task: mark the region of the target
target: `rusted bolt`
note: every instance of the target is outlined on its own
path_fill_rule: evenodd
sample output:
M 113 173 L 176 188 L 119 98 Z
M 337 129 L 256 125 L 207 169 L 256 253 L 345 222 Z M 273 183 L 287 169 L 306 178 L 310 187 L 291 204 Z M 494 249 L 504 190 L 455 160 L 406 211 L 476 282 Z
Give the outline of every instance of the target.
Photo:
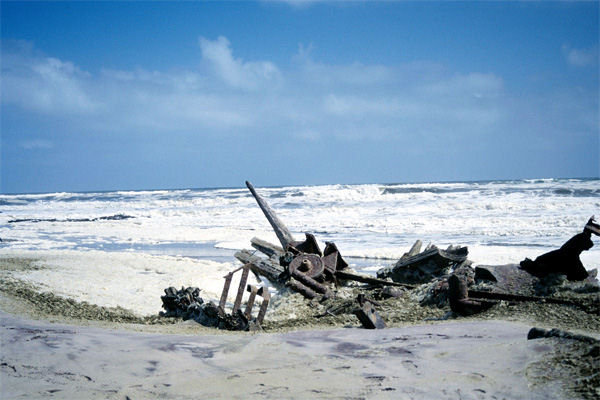
M 308 259 L 304 259 L 298 269 L 302 272 L 307 272 L 311 270 L 313 266 L 311 261 Z

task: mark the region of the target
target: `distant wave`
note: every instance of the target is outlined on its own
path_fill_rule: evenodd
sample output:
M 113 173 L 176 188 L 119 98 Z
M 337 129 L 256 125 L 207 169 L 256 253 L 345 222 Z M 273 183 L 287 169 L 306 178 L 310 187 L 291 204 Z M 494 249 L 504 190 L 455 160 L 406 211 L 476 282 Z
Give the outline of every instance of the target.
M 470 188 L 459 188 L 425 187 L 394 187 L 390 188 L 382 188 L 382 194 L 400 194 L 423 193 L 432 193 L 436 194 L 447 193 L 456 193 L 467 192 L 479 189 L 474 187 Z
M 600 189 L 580 189 L 560 188 L 556 188 L 553 190 L 553 194 L 565 196 L 582 197 L 600 197 Z
M 9 220 L 8 223 L 12 223 L 33 222 L 35 223 L 40 222 L 90 222 L 106 220 L 124 220 L 136 217 L 131 216 L 123 214 L 114 214 L 116 215 L 98 217 L 94 218 L 70 218 L 64 219 L 48 218 L 29 218 L 17 219 Z

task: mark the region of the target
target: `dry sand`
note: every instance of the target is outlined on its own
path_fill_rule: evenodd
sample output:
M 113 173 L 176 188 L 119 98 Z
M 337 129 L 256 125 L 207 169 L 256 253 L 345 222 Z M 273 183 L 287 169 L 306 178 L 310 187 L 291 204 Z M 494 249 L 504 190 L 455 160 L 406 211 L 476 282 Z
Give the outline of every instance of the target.
M 534 366 L 552 352 L 557 342 L 550 339 L 527 341 L 528 325 L 495 321 L 483 322 L 457 322 L 373 331 L 352 329 L 289 332 L 284 334 L 164 335 L 74 326 L 26 320 L 1 313 L 2 358 L 0 374 L 3 398 L 108 398 L 123 399 L 172 398 L 176 399 L 221 398 L 334 398 L 495 399 L 523 399 L 569 398 L 568 394 L 561 394 L 562 381 L 544 382 L 539 379 L 543 372 Z
M 42 294 L 2 273 L 15 268 L 28 268 L 31 260 L 3 259 L 4 270 L 0 275 L 0 399 L 58 398 L 63 399 L 99 398 L 103 399 L 298 398 L 491 399 L 560 399 L 597 398 L 600 394 L 600 358 L 592 346 L 564 339 L 527 340 L 528 330 L 535 325 L 568 329 L 570 324 L 577 332 L 599 337 L 599 316 L 578 313 L 564 306 L 548 305 L 538 308 L 529 305 L 499 306 L 478 318 L 431 322 L 423 319 L 444 315 L 444 309 L 415 306 L 408 295 L 384 304 L 392 328 L 374 331 L 359 328 L 356 320 L 346 316 L 321 318 L 316 326 L 310 322 L 313 318 L 300 309 L 294 319 L 277 319 L 289 311 L 283 304 L 265 327 L 279 333 L 228 333 L 202 327 L 194 322 L 140 317 L 124 309 L 100 307 L 59 297 L 49 293 Z

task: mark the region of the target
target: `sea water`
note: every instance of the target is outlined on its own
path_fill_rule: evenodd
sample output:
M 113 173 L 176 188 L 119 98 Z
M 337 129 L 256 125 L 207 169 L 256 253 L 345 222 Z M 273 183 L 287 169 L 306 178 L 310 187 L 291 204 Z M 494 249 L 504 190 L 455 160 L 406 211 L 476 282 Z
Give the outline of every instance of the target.
M 210 296 L 218 296 L 224 273 L 240 265 L 232 255 L 238 249 L 251 249 L 250 240 L 255 236 L 277 244 L 277 239 L 254 199 L 245 187 L 220 189 L 197 189 L 0 195 L 0 254 L 28 255 L 42 259 L 45 268 L 21 274 L 20 278 L 52 291 L 104 305 L 120 305 L 122 297 L 127 295 L 132 309 L 145 313 L 159 311 L 162 288 L 172 285 L 200 286 Z M 327 241 L 333 241 L 352 267 L 369 274 L 394 262 L 418 239 L 444 248 L 449 245 L 469 246 L 469 258 L 476 264 L 494 264 L 517 263 L 526 257 L 532 258 L 559 247 L 572 236 L 580 232 L 588 219 L 594 214 L 600 215 L 600 179 L 537 179 L 527 180 L 441 183 L 382 184 L 264 187 L 255 182 L 258 193 L 263 196 L 297 239 L 302 239 L 305 232 L 313 233 L 322 245 Z M 600 268 L 600 239 L 594 236 L 595 247 L 581 255 L 581 259 L 587 269 Z

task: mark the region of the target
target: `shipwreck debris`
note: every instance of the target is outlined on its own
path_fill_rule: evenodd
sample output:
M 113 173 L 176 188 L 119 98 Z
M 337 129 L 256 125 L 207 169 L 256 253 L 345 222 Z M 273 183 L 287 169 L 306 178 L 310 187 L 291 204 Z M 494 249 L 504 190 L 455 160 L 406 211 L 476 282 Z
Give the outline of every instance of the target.
M 593 345 L 600 346 L 600 341 L 596 338 L 588 336 L 577 334 L 570 332 L 558 329 L 545 329 L 536 327 L 532 327 L 528 333 L 527 339 L 530 340 L 534 339 L 555 337 L 558 338 L 574 340 Z
M 448 278 L 448 298 L 451 310 L 456 313 L 463 316 L 467 316 L 483 312 L 497 303 L 484 300 L 476 300 L 469 298 L 469 293 L 465 279 L 454 274 Z
M 224 277 L 225 281 L 223 289 L 217 310 L 219 318 L 224 321 L 234 321 L 234 330 L 261 330 L 261 325 L 267 310 L 270 299 L 270 294 L 267 288 L 250 285 L 246 285 L 250 269 L 250 264 L 246 264 L 230 272 Z M 230 314 L 226 314 L 226 302 L 232 279 L 235 273 L 242 271 L 240 281 L 235 299 Z M 252 309 L 257 295 L 263 298 L 258 314 L 256 318 L 252 318 Z M 246 306 L 245 311 L 241 311 L 242 298 L 246 289 L 250 294 Z
M 369 329 L 383 329 L 387 326 L 379 314 L 375 309 L 374 306 L 379 304 L 365 297 L 364 294 L 359 294 L 357 298 L 360 308 L 358 308 L 353 311 L 361 323 L 364 328 Z
M 503 300 L 511 302 L 543 302 L 576 307 L 592 313 L 600 313 L 600 307 L 591 300 L 581 304 L 574 301 L 539 294 L 555 294 L 560 281 L 547 277 L 537 278 L 515 264 L 500 266 L 480 266 L 473 268 L 468 256 L 468 247 L 452 246 L 442 249 L 430 244 L 422 250 L 423 242 L 419 239 L 394 265 L 380 269 L 375 277 L 358 273 L 350 268 L 335 244 L 328 242 L 322 252 L 314 235 L 306 233 L 303 241 L 297 241 L 265 200 L 259 195 L 250 182 L 245 183 L 275 232 L 281 245 L 273 244 L 258 238 L 252 238 L 251 244 L 255 251 L 241 250 L 234 256 L 259 278 L 265 280 L 277 289 L 287 288 L 311 301 L 307 305 L 320 310 L 315 318 L 345 314 L 354 314 L 365 328 L 380 328 L 386 326 L 374 307 L 378 304 L 364 295 L 370 293 L 370 298 L 400 300 L 405 290 L 410 290 L 410 296 L 422 305 L 449 306 L 454 313 L 465 316 L 483 312 Z M 598 234 L 600 227 L 590 219 L 584 230 L 585 235 Z M 353 307 L 348 294 L 348 287 L 360 293 L 358 297 L 359 308 Z M 593 288 L 582 287 L 580 293 L 593 293 L 600 290 L 595 280 L 589 283 Z M 347 285 L 354 281 L 365 285 Z M 390 310 L 388 301 L 383 309 Z M 559 290 L 571 290 L 562 286 Z M 326 308 L 324 312 L 320 303 Z
M 595 222 L 593 215 L 586 224 L 582 232 L 574 236 L 558 249 L 539 256 L 533 261 L 527 258 L 519 263 L 522 269 L 537 277 L 544 277 L 552 273 L 564 274 L 571 281 L 579 281 L 587 278 L 588 274 L 580 259 L 580 254 L 584 251 L 589 250 L 593 245 L 591 238 L 591 233 L 600 237 L 600 225 Z
M 417 240 L 409 252 L 403 255 L 395 265 L 380 269 L 377 273 L 377 277 L 383 279 L 390 278 L 395 282 L 410 284 L 420 284 L 429 282 L 433 279 L 446 274 L 451 270 L 459 266 L 467 261 L 468 251 L 468 247 L 450 246 L 445 250 L 441 250 L 434 245 L 429 245 L 424 251 L 420 252 L 421 245 L 421 241 Z
M 257 238 L 253 238 L 251 243 L 254 248 L 267 256 L 267 259 L 259 257 L 248 251 L 236 252 L 235 257 L 242 262 L 250 265 L 251 270 L 256 274 L 264 277 L 275 286 L 279 288 L 285 286 L 301 294 L 308 299 L 326 300 L 333 295 L 329 286 L 336 282 L 338 271 L 347 271 L 348 265 L 334 243 L 327 242 L 323 252 L 313 234 L 305 233 L 305 240 L 301 241 L 295 240 L 292 234 L 262 197 L 256 191 L 251 183 L 246 181 L 247 186 L 272 227 L 282 247 L 280 247 Z M 349 274 L 342 279 L 349 279 Z
M 260 330 L 265 316 L 270 299 L 268 289 L 263 286 L 246 285 L 250 266 L 247 264 L 231 272 L 226 275 L 223 289 L 218 306 L 211 302 L 205 303 L 200 296 L 200 289 L 195 287 L 183 288 L 179 291 L 172 287 L 165 289 L 165 295 L 161 297 L 165 311 L 159 315 L 166 317 L 178 317 L 187 320 L 192 319 L 204 326 L 237 331 L 251 331 Z M 241 270 L 242 274 L 235 300 L 230 313 L 226 313 L 226 302 L 233 275 Z M 251 317 L 256 296 L 260 296 L 263 300 L 256 318 Z M 244 289 L 250 293 L 244 312 L 241 309 Z

